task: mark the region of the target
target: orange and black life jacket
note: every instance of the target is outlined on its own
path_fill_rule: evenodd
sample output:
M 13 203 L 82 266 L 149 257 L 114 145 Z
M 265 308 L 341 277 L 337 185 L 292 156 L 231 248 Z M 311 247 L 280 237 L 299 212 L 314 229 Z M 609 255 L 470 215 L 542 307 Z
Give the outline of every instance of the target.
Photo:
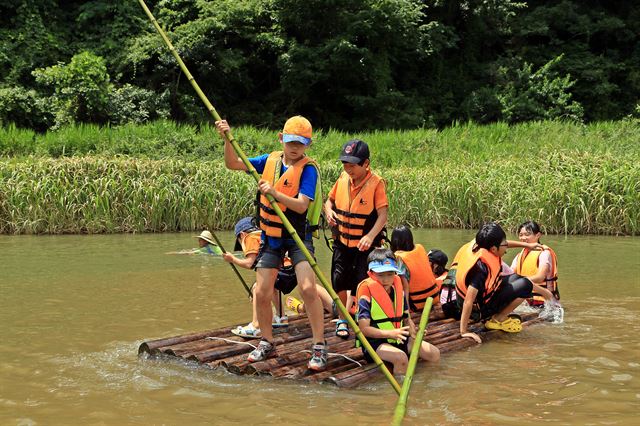
M 360 239 L 372 229 L 378 217 L 374 202 L 375 190 L 381 179 L 378 175 L 371 173 L 365 178 L 366 180 L 355 197 L 351 198 L 351 179 L 347 173 L 344 171 L 338 179 L 335 195 L 334 208 L 337 218 L 337 229 L 339 241 L 347 247 L 356 247 Z M 378 246 L 383 236 L 382 231 L 374 240 L 372 247 Z
M 523 249 L 518 255 L 515 269 L 515 273 L 525 276 L 531 276 L 537 273 L 539 266 L 539 258 L 543 251 L 548 251 L 551 256 L 551 268 L 544 282 L 539 285 L 548 289 L 552 292 L 557 299 L 559 299 L 559 295 L 557 283 L 557 258 L 555 252 L 549 247 L 543 244 L 544 250 L 535 250 Z M 528 299 L 529 304 L 536 306 L 544 305 L 544 297 L 534 293 L 533 299 Z
M 313 160 L 306 156 L 299 160 L 293 165 L 289 166 L 285 172 L 280 176 L 283 158 L 283 151 L 274 151 L 268 157 L 261 178 L 272 184 L 277 191 L 294 198 L 298 196 L 301 177 L 304 167 Z M 289 237 L 289 233 L 286 230 L 281 220 L 270 206 L 269 200 L 264 194 L 260 194 L 259 199 L 259 214 L 260 228 L 270 237 Z M 298 213 L 288 209 L 283 203 L 278 203 L 278 205 L 292 225 L 296 232 L 304 238 L 306 227 L 306 211 L 302 213 Z
M 422 310 L 428 297 L 433 297 L 437 303 L 437 298 L 440 288 L 432 271 L 427 253 L 421 244 L 415 244 L 414 249 L 410 251 L 398 251 L 395 253 L 402 261 L 406 266 L 409 271 L 409 301 L 410 305 L 413 310 Z
M 367 278 L 358 285 L 356 301 L 364 295 L 368 296 L 370 300 L 371 312 L 371 316 L 370 325 L 379 329 L 386 330 L 396 329 L 402 327 L 404 299 L 402 284 L 400 278 L 396 275 L 393 282 L 393 300 L 384 288 L 382 284 L 372 278 Z M 397 339 L 386 339 L 390 343 L 400 343 Z M 355 346 L 360 347 L 360 343 L 358 339 Z
M 463 300 L 466 296 L 467 290 L 466 277 L 469 272 L 479 259 L 487 268 L 488 272 L 484 287 L 484 291 L 476 300 L 479 304 L 486 305 L 494 295 L 500 284 L 501 280 L 501 259 L 489 251 L 481 248 L 474 252 L 465 251 L 458 260 L 456 276 L 456 290 L 458 300 Z

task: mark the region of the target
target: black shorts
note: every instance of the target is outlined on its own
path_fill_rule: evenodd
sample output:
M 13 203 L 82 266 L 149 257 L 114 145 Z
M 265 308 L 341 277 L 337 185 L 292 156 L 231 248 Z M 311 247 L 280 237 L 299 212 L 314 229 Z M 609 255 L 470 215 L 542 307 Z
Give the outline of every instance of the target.
M 402 350 L 405 354 L 409 355 L 408 346 L 408 339 L 403 342 L 404 343 L 398 344 L 394 344 L 390 343 L 385 339 L 368 339 L 368 340 L 374 351 L 378 351 L 377 350 L 379 346 L 385 343 Z M 369 363 L 374 363 L 373 359 L 363 345 L 362 349 L 365 360 Z
M 331 270 L 332 286 L 336 292 L 351 290 L 349 291 L 355 296 L 358 284 L 367 277 L 368 267 L 367 257 L 373 248 L 366 251 L 360 251 L 357 247 L 349 248 L 338 241 L 334 241 Z
M 531 297 L 533 287 L 532 286 L 532 282 L 526 277 L 516 274 L 510 274 L 512 275 L 503 276 L 499 287 L 489 303 L 481 307 L 481 315 L 483 319 L 487 319 L 502 310 L 513 301 L 518 298 L 526 298 Z
M 288 266 L 279 269 L 274 287 L 277 291 L 278 290 L 284 294 L 290 294 L 297 285 L 297 277 L 293 266 Z

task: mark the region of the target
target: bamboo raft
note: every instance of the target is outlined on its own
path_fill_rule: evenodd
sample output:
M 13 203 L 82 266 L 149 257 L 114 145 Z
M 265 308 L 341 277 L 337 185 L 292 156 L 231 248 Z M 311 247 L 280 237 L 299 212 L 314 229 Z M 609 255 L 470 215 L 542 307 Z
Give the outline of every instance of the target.
M 335 336 L 335 325 L 326 315 L 324 335 L 330 348 L 327 369 L 321 372 L 314 372 L 307 369 L 312 341 L 312 334 L 305 314 L 290 317 L 288 327 L 278 329 L 274 327 L 274 337 L 277 349 L 275 356 L 261 362 L 249 363 L 246 359 L 248 354 L 258 342 L 260 338 L 246 339 L 234 335 L 230 332 L 238 325 L 218 329 L 143 342 L 138 349 L 139 356 L 158 358 L 171 358 L 194 362 L 208 368 L 223 368 L 232 373 L 241 375 L 266 376 L 299 380 L 307 382 L 322 382 L 335 384 L 339 387 L 350 388 L 382 376 L 375 364 L 366 364 L 360 348 L 355 348 L 355 339 L 352 332 L 348 340 Z M 435 306 L 431 312 L 429 324 L 425 333 L 424 340 L 437 346 L 442 354 L 460 350 L 476 345 L 472 339 L 462 338 L 459 333 L 459 322 L 452 319 L 445 319 L 440 306 Z M 500 335 L 503 332 L 486 330 L 481 323 L 472 323 L 468 328 L 482 337 L 483 343 Z M 536 312 L 521 314 L 523 327 L 539 322 Z M 414 317 L 416 324 L 420 320 L 417 312 Z

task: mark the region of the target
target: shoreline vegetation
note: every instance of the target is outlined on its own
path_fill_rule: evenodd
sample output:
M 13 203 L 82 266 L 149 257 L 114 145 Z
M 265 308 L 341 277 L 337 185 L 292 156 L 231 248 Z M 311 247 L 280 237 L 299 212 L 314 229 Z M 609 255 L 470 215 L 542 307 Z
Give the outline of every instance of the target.
M 528 218 L 542 223 L 547 233 L 622 235 L 639 235 L 640 229 L 640 121 L 630 120 L 584 124 L 549 121 L 510 125 L 499 123 L 490 125 L 458 124 L 442 130 L 424 129 L 347 134 L 336 130 L 317 131 L 309 154 L 320 162 L 325 195 L 342 169 L 336 158 L 340 148 L 347 139 L 359 138 L 369 142 L 372 152 L 372 168 L 387 180 L 390 203 L 389 227 L 404 222 L 416 227 L 477 229 L 484 221 L 497 220 L 510 230 Z M 222 155 L 222 142 L 211 125 L 181 125 L 170 121 L 159 121 L 147 124 L 112 127 L 78 125 L 43 134 L 11 127 L 0 128 L 0 234 L 38 234 L 194 231 L 204 229 L 231 229 L 238 217 L 254 213 L 255 184 L 250 177 L 225 170 Z M 277 131 L 241 126 L 233 131 L 248 156 L 275 150 Z

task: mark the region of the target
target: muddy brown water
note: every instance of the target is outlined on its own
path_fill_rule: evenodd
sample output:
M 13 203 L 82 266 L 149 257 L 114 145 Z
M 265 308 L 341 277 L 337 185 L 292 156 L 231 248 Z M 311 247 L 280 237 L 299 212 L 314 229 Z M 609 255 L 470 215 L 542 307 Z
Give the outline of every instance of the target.
M 389 425 L 397 397 L 383 378 L 355 389 L 345 390 L 326 384 L 303 384 L 291 381 L 236 376 L 220 370 L 211 371 L 188 364 L 137 358 L 137 349 L 141 341 L 220 327 L 250 319 L 250 308 L 243 289 L 229 267 L 217 258 L 167 255 L 163 253 L 196 246 L 191 234 L 159 234 L 151 235 L 67 236 L 0 236 L 0 425 L 64 424 L 274 424 Z M 640 237 L 548 236 L 543 240 L 557 250 L 560 267 L 560 287 L 566 312 L 563 325 L 542 324 L 459 353 L 446 355 L 438 365 L 419 364 L 410 395 L 405 424 L 633 424 L 637 424 L 640 407 Z M 440 248 L 452 257 L 457 247 L 474 236 L 471 231 L 415 230 L 415 239 L 429 248 Z M 327 276 L 331 259 L 324 243 L 317 243 L 319 263 Z M 220 237 L 231 247 L 232 233 L 220 233 Z M 511 249 L 506 258 L 511 259 L 516 253 Z

